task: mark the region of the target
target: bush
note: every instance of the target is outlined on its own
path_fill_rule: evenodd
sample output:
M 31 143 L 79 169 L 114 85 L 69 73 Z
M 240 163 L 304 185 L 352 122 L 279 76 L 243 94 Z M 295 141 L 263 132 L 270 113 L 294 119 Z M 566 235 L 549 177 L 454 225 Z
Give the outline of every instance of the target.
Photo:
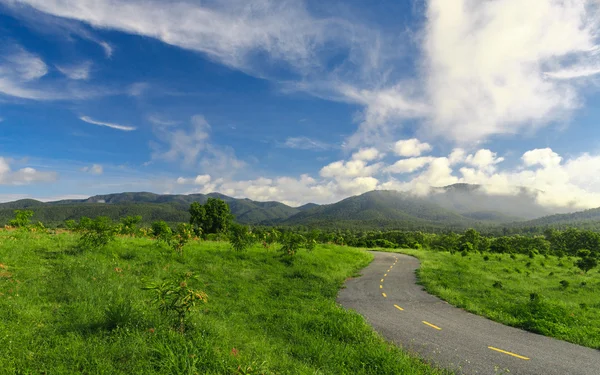
M 568 288 L 570 284 L 569 281 L 565 280 L 562 280 L 559 282 L 562 288 L 564 289 Z
M 85 226 L 80 229 L 82 233 L 77 246 L 82 250 L 88 250 L 105 246 L 115 238 L 115 228 L 111 219 L 103 216 L 100 216 L 93 220 L 89 219 L 85 222 Z
M 171 229 L 166 222 L 162 221 L 157 221 L 152 223 L 151 227 L 154 238 L 158 240 L 159 242 L 163 242 L 168 244 L 173 234 Z
M 30 219 L 34 214 L 34 212 L 30 210 L 14 210 L 15 218 L 11 220 L 10 220 L 8 224 L 13 227 L 20 228 L 24 228 L 28 227 L 30 223 Z
M 250 246 L 251 246 L 255 239 L 251 232 L 249 231 L 247 226 L 236 224 L 231 224 L 229 229 L 228 238 L 229 241 L 233 250 L 240 252 L 246 250 Z
M 190 272 L 164 279 L 160 282 L 156 283 L 150 283 L 143 287 L 144 290 L 151 290 L 155 292 L 153 302 L 158 308 L 160 312 L 167 316 L 176 318 L 178 323 L 178 328 L 181 334 L 185 331 L 185 322 L 190 312 L 196 307 L 199 302 L 207 303 L 208 297 L 206 293 L 202 291 L 195 290 L 189 287 L 189 282 L 190 278 L 197 278 Z
M 293 257 L 297 252 L 305 243 L 305 239 L 302 235 L 295 233 L 287 232 L 282 238 L 282 246 L 280 250 L 283 254 L 288 256 Z

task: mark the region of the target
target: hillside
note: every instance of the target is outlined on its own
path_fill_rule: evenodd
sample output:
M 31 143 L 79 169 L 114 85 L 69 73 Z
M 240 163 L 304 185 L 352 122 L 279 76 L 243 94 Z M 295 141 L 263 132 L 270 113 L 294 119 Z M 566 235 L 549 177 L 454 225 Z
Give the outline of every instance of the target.
M 226 201 L 238 221 L 245 224 L 257 224 L 265 222 L 277 222 L 300 212 L 302 208 L 294 208 L 278 202 L 258 202 L 247 199 L 238 199 L 215 193 L 205 195 L 201 194 L 185 195 L 160 195 L 146 192 L 134 193 L 124 193 L 94 196 L 87 199 L 77 200 L 65 200 L 46 203 L 34 200 L 28 199 L 5 203 L 0 203 L 0 224 L 4 224 L 13 217 L 13 209 L 32 209 L 35 213 L 33 220 L 51 224 L 61 223 L 68 219 L 77 220 L 84 216 L 92 217 L 101 216 L 107 216 L 115 220 L 127 215 L 141 215 L 146 223 L 158 220 L 164 220 L 168 222 L 184 222 L 189 220 L 188 207 L 194 200 L 203 203 L 210 197 L 217 197 Z
M 435 188 L 425 199 L 431 202 L 439 205 L 447 209 L 455 211 L 462 215 L 480 220 L 486 220 L 498 222 L 509 222 L 523 220 L 529 220 L 552 214 L 563 213 L 569 210 L 552 210 L 540 205 L 536 203 L 536 196 L 535 192 L 524 188 L 520 189 L 518 194 L 514 195 L 508 194 L 489 194 L 481 185 L 463 184 L 455 184 L 440 188 Z
M 577 212 L 565 214 L 559 214 L 551 215 L 532 220 L 516 223 L 511 226 L 519 228 L 536 227 L 550 227 L 559 228 L 569 226 L 583 229 L 596 230 L 600 230 L 600 208 L 596 208 Z
M 408 194 L 395 191 L 374 191 L 348 198 L 334 204 L 319 206 L 301 212 L 281 222 L 287 225 L 301 225 L 327 227 L 395 228 L 404 228 L 409 229 L 442 227 L 453 228 L 462 228 L 479 224 L 476 220 L 470 219 L 423 199 Z

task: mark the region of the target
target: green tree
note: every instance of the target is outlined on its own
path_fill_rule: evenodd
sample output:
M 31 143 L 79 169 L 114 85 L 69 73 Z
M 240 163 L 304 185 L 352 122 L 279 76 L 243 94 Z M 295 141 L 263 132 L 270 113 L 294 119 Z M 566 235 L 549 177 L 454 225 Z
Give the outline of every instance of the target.
M 22 228 L 28 227 L 30 224 L 30 219 L 34 214 L 34 212 L 30 210 L 15 210 L 14 213 L 15 214 L 15 218 L 9 221 L 9 225 L 13 227 Z
M 173 234 L 171 229 L 166 222 L 162 221 L 157 221 L 152 223 L 151 227 L 153 236 L 160 242 L 169 243 L 171 238 Z
M 209 198 L 203 206 L 197 202 L 193 202 L 190 206 L 190 223 L 196 232 L 201 231 L 202 234 L 225 233 L 227 232 L 232 221 L 233 216 L 227 203 L 221 199 L 215 198 Z
M 255 240 L 255 238 L 251 232 L 249 231 L 247 226 L 236 224 L 234 223 L 230 225 L 228 234 L 228 238 L 233 250 L 240 252 L 246 250 Z
M 134 216 L 127 216 L 123 218 L 120 219 L 122 225 L 121 228 L 121 234 L 126 234 L 131 235 L 136 233 L 137 231 L 137 226 L 142 220 L 142 216 L 138 215 Z
M 598 261 L 589 250 L 579 250 L 577 254 L 581 259 L 575 262 L 576 266 L 582 270 L 585 273 L 594 268 L 598 265 Z

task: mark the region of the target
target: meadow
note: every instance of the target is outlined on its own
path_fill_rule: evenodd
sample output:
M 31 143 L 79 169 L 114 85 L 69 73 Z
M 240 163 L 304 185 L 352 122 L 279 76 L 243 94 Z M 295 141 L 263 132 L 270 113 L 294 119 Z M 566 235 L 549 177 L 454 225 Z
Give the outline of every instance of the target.
M 191 241 L 184 246 L 181 255 L 154 239 L 120 236 L 106 246 L 89 250 L 77 249 L 78 234 L 69 233 L 48 234 L 17 231 L 0 231 L 0 373 L 15 374 L 382 374 L 439 374 L 447 372 L 435 369 L 384 340 L 370 328 L 362 317 L 337 305 L 335 298 L 344 281 L 369 263 L 373 256 L 363 250 L 332 245 L 319 245 L 312 251 L 299 251 L 292 260 L 279 254 L 274 243 L 269 249 L 255 243 L 246 251 L 233 251 L 227 242 Z
M 600 349 L 600 271 L 597 267 L 585 273 L 575 265 L 577 257 L 560 257 L 549 255 L 529 254 L 503 254 L 471 252 L 467 254 L 422 250 L 399 250 L 399 252 L 415 256 L 421 260 L 421 266 L 417 273 L 419 282 L 429 292 L 460 308 L 505 324 L 588 347 Z

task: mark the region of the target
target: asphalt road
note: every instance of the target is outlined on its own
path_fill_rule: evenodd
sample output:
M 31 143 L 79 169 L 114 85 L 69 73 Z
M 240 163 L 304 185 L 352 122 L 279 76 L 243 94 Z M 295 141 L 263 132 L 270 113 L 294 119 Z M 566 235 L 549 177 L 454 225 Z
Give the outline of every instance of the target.
M 414 257 L 393 253 L 373 252 L 375 260 L 362 271 L 362 277 L 349 280 L 338 296 L 338 300 L 345 308 L 352 309 L 363 315 L 372 326 L 387 339 L 441 367 L 448 368 L 464 374 L 521 374 L 570 375 L 579 374 L 600 375 L 600 351 L 572 344 L 503 325 L 454 307 L 436 297 L 428 294 L 416 282 L 415 270 L 419 267 L 419 261 Z

